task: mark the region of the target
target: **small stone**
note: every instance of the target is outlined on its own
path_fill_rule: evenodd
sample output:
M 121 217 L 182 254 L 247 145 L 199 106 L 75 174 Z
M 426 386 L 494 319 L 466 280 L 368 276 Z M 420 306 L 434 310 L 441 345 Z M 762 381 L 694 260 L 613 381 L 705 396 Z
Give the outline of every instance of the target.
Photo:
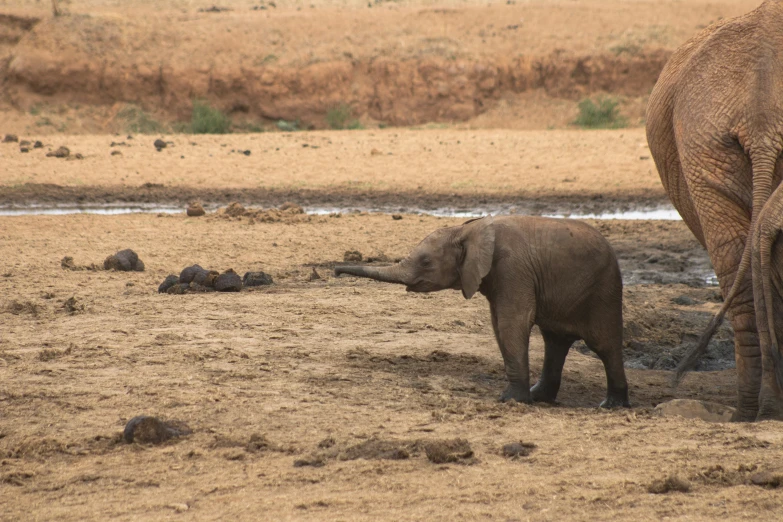
M 32 143 L 28 140 L 21 140 L 19 143 L 20 147 L 26 147 L 30 145 Z
M 175 275 L 169 275 L 160 285 L 158 289 L 158 293 L 166 293 L 168 290 L 179 282 L 179 277 Z
M 393 214 L 392 217 L 393 220 L 401 220 L 403 219 L 402 215 L 398 214 Z
M 33 148 L 43 148 L 43 143 L 40 141 L 35 141 L 33 145 Z
M 515 442 L 504 445 L 502 449 L 503 455 L 507 457 L 521 457 L 528 456 L 536 447 L 536 445 L 532 443 L 519 442 Z
M 758 472 L 753 474 L 750 478 L 750 482 L 754 485 L 763 487 L 776 488 L 783 484 L 783 475 L 776 475 L 770 472 Z
M 193 217 L 197 217 L 204 216 L 206 212 L 200 203 L 192 202 L 188 207 L 186 211 L 187 216 Z
M 362 254 L 356 250 L 351 251 L 346 251 L 344 254 L 344 262 L 361 262 L 363 258 Z
M 189 507 L 187 504 L 183 503 L 174 503 L 176 504 L 171 504 L 168 506 L 176 512 L 179 513 L 183 512 L 188 511 Z
M 17 135 L 11 134 L 6 134 L 3 140 L 4 143 L 17 142 L 19 141 Z
M 242 152 L 245 156 L 249 156 L 251 155 L 251 151 L 249 150 L 245 150 Z
M 23 153 L 28 153 L 30 149 L 28 148 L 30 147 L 20 147 L 20 152 Z
M 371 151 L 371 155 L 374 156 L 381 155 L 383 154 L 382 151 L 379 150 L 375 148 L 374 147 Z
M 236 272 L 232 269 L 228 269 L 217 277 L 214 287 L 218 292 L 239 292 L 242 288 L 242 280 Z
M 167 147 L 167 144 L 164 140 L 160 139 L 156 139 L 154 142 L 154 147 L 159 151 L 162 149 Z
M 67 147 L 63 146 L 62 146 L 57 149 L 57 150 L 50 152 L 49 151 L 46 155 L 47 157 L 66 158 L 70 155 L 70 151 Z
M 130 271 L 144 271 L 144 263 L 139 259 L 137 254 L 132 249 L 126 249 L 120 251 L 113 255 L 107 257 L 104 261 L 104 270 Z
M 262 271 L 256 272 L 246 272 L 243 277 L 242 282 L 244 287 L 252 287 L 269 285 L 273 284 L 273 280 L 272 276 Z
M 166 441 L 170 439 L 180 437 L 191 434 L 192 430 L 184 423 L 177 421 L 164 422 L 156 417 L 146 416 L 138 416 L 131 419 L 126 425 L 123 434 L 123 438 L 127 443 L 158 444 Z
M 84 159 L 84 156 L 80 153 L 76 153 L 73 157 L 78 160 Z
M 671 299 L 674 304 L 684 306 L 692 306 L 697 304 L 697 301 L 690 297 L 685 295 L 681 295 Z
M 115 150 L 111 152 L 111 156 L 117 156 L 122 155 L 122 152 L 118 150 Z

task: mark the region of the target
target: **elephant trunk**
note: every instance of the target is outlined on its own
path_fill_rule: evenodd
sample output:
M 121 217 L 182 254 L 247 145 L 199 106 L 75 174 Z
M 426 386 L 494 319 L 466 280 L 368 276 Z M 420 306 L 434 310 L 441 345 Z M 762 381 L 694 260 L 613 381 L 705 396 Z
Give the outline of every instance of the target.
M 339 266 L 335 268 L 335 276 L 342 274 L 346 274 L 361 277 L 373 279 L 378 281 L 399 284 L 410 284 L 410 279 L 406 269 L 401 264 L 397 264 L 386 267 L 349 266 Z

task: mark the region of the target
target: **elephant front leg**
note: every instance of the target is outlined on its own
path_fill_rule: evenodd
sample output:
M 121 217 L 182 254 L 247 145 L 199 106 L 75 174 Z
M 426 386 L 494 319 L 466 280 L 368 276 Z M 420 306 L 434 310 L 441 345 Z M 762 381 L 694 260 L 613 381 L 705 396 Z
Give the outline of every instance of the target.
M 497 306 L 491 305 L 492 321 L 494 332 L 504 361 L 505 371 L 509 383 L 499 399 L 503 403 L 513 399 L 518 402 L 531 403 L 529 369 L 529 357 L 528 352 L 530 332 L 532 325 L 527 318 L 523 319 L 520 315 L 504 309 L 498 310 Z
M 542 372 L 537 383 L 531 389 L 531 397 L 534 402 L 547 402 L 554 403 L 558 394 L 561 383 L 563 366 L 567 355 L 574 341 L 571 337 L 559 335 L 549 331 L 542 330 L 542 334 L 545 344 L 545 350 L 543 367 Z

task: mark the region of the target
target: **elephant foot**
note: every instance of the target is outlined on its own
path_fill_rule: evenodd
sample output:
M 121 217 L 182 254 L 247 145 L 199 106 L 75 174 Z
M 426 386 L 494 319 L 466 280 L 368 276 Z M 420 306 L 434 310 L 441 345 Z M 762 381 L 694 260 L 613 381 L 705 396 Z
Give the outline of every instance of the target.
M 530 395 L 533 402 L 538 402 L 555 403 L 559 388 L 560 383 L 553 383 L 540 380 L 530 389 Z
M 756 420 L 783 420 L 783 394 L 778 390 L 777 386 L 771 387 L 766 385 L 762 385 L 759 401 L 759 411 Z
M 520 383 L 509 383 L 503 392 L 500 398 L 500 402 L 507 402 L 513 399 L 517 402 L 524 403 L 531 403 L 530 395 L 530 391 L 527 386 Z
M 631 407 L 628 396 L 628 392 L 627 388 L 622 390 L 611 391 L 607 394 L 607 398 L 599 404 L 599 408 L 610 409 L 622 407 L 629 408 Z
M 754 422 L 758 416 L 758 412 L 754 410 L 744 409 L 737 408 L 731 417 L 730 422 Z

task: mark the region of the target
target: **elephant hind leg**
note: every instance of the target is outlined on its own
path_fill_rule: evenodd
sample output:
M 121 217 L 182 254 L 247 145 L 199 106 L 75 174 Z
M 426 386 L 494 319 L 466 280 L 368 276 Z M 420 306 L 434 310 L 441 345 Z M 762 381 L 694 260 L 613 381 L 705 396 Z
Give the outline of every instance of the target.
M 608 335 L 604 334 L 584 340 L 588 347 L 598 355 L 604 366 L 607 380 L 607 398 L 599 405 L 603 408 L 629 407 L 628 386 L 624 370 L 622 350 L 622 331 L 620 326 L 619 331 Z
M 566 357 L 575 338 L 556 334 L 550 331 L 542 330 L 542 334 L 545 344 L 545 352 L 542 372 L 537 383 L 530 390 L 532 400 L 536 402 L 547 402 L 554 403 L 556 399 L 561 383 L 562 373 L 563 368 Z

